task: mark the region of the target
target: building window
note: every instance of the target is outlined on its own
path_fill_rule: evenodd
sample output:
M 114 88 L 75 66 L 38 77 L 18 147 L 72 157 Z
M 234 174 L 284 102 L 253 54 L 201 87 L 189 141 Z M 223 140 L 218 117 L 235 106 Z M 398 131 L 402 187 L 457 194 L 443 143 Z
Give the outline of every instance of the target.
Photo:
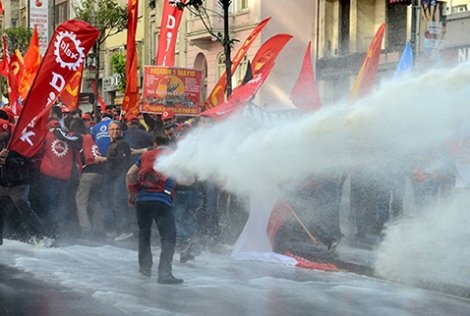
M 55 25 L 57 25 L 67 20 L 68 20 L 68 13 L 67 9 L 68 7 L 68 3 L 67 1 L 59 4 L 57 4 L 55 6 Z
M 217 62 L 216 80 L 221 77 L 225 70 L 225 56 L 223 52 L 221 54 L 220 52 L 217 58 Z
M 248 9 L 248 0 L 236 0 L 235 3 L 236 9 L 235 7 L 236 11 L 238 11 L 244 10 Z
M 241 85 L 247 71 L 248 65 L 248 59 L 246 55 L 245 55 L 243 59 L 240 63 L 235 72 L 232 79 L 232 86 L 235 87 L 239 86 Z

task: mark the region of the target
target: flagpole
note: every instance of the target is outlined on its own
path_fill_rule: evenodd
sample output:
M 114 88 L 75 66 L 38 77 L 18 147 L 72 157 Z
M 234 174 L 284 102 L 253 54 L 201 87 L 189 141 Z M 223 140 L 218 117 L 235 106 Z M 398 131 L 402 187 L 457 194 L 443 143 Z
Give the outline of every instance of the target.
M 412 9 L 411 16 L 411 26 L 410 43 L 412 48 L 413 54 L 413 56 L 415 56 L 414 60 L 416 60 L 417 54 L 416 46 L 417 42 L 417 21 L 418 21 L 417 17 L 419 5 L 419 0 L 411 0 L 411 5 Z

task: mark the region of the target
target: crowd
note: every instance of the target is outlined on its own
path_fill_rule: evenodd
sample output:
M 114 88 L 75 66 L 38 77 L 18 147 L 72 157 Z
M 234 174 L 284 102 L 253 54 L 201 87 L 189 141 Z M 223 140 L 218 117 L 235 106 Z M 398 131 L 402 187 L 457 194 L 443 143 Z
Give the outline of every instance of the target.
M 184 183 L 176 183 L 153 168 L 154 162 L 161 155 L 176 149 L 179 140 L 190 130 L 199 124 L 207 124 L 207 118 L 192 118 L 183 122 L 170 110 L 158 115 L 144 114 L 121 117 L 112 109 L 106 109 L 96 123 L 92 113 L 83 113 L 79 110 L 69 111 L 66 107 L 54 106 L 51 111 L 47 126 L 48 131 L 41 151 L 35 158 L 27 159 L 6 149 L 15 119 L 8 106 L 0 111 L 0 246 L 3 242 L 3 237 L 52 245 L 55 241 L 69 237 L 108 240 L 119 242 L 138 234 L 140 274 L 151 276 L 152 258 L 150 244 L 152 224 L 154 220 L 160 237 L 161 254 L 158 269 L 158 279 L 160 283 L 175 284 L 183 282 L 172 275 L 171 263 L 175 252 L 179 253 L 181 263 L 194 260 L 199 245 L 212 245 L 220 240 L 221 229 L 219 222 L 221 200 L 225 193 L 213 183 L 189 179 Z M 340 227 L 340 212 L 345 178 L 350 178 L 350 220 L 358 239 L 364 240 L 369 235 L 381 236 L 385 224 L 403 215 L 403 202 L 406 179 L 411 179 L 417 208 L 425 208 L 439 196 L 451 191 L 455 184 L 461 144 L 454 143 L 433 149 L 432 153 L 423 153 L 421 160 L 415 159 L 409 168 L 396 171 L 381 168 L 377 179 L 359 172 L 340 173 L 326 177 L 311 177 L 289 194 L 288 201 L 304 223 L 290 218 L 283 223 L 274 243 L 274 251 L 285 252 L 288 239 L 305 239 L 305 230 L 310 230 L 332 253 L 343 236 Z

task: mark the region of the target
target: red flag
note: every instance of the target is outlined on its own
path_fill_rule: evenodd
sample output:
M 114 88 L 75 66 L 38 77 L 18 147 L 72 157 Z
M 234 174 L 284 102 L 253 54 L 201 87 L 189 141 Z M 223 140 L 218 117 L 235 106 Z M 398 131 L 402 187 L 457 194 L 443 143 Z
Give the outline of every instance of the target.
M 359 72 L 351 90 L 350 99 L 353 101 L 366 95 L 370 93 L 374 85 L 380 56 L 382 42 L 386 27 L 386 23 L 382 23 L 371 42 L 366 56 Z
M 0 14 L 3 14 L 4 13 L 3 2 L 0 0 Z
M 103 113 L 106 109 L 106 105 L 102 98 L 98 93 L 95 81 L 92 81 L 91 85 L 92 89 L 93 92 L 97 99 L 98 103 L 100 106 L 101 113 Z
M 8 66 L 6 56 L 4 53 L 3 59 L 0 62 L 0 75 L 6 77 L 8 76 Z
M 26 157 L 32 157 L 39 151 L 46 133 L 45 122 L 48 114 L 55 101 L 77 70 L 81 67 L 88 52 L 98 37 L 99 31 L 85 22 L 77 20 L 69 20 L 59 25 L 56 29 L 39 68 L 38 73 L 34 81 L 30 92 L 25 101 L 24 106 L 15 128 L 12 133 L 8 146 L 9 150 L 13 150 Z
M 266 229 L 266 233 L 272 245 L 274 245 L 274 240 L 277 233 L 280 228 L 286 220 L 289 214 L 293 211 L 291 206 L 287 201 L 278 200 L 272 208 L 271 212 Z
M 157 53 L 156 58 L 156 65 L 161 66 L 174 66 L 175 58 L 175 48 L 177 39 L 178 31 L 183 11 L 179 9 L 176 4 L 178 1 L 170 0 L 164 0 L 159 40 Z M 180 2 L 185 3 L 185 0 L 181 0 Z
M 18 103 L 18 88 L 17 75 L 21 68 L 19 64 L 20 62 L 17 55 L 15 55 L 12 57 L 10 56 L 7 48 L 6 41 L 4 36 L 2 36 L 2 41 L 4 52 L 4 60 L 6 60 L 7 66 L 7 72 L 9 100 L 10 106 L 16 116 L 20 113 L 21 109 Z
M 313 68 L 310 55 L 311 55 L 311 42 L 309 42 L 307 50 L 305 54 L 301 70 L 297 79 L 290 94 L 290 98 L 297 108 L 303 111 L 308 112 L 316 111 L 321 107 L 321 103 L 318 92 L 315 77 L 313 72 Z
M 253 74 L 255 75 L 263 70 L 264 67 L 273 65 L 275 60 L 283 48 L 287 43 L 293 36 L 286 34 L 279 34 L 272 37 L 265 42 L 260 48 L 253 59 L 252 66 Z
M 227 117 L 235 111 L 246 105 L 249 101 L 256 93 L 266 79 L 275 63 L 272 63 L 271 65 L 262 69 L 262 71 L 255 75 L 253 79 L 235 89 L 227 101 L 217 106 L 205 111 L 200 115 L 210 117 L 217 120 L 221 120 Z
M 40 65 L 41 61 L 41 55 L 39 47 L 39 40 L 38 33 L 36 25 L 35 26 L 33 32 L 28 49 L 24 57 L 24 70 L 19 82 L 19 94 L 23 101 L 25 100 L 28 92 L 30 91 L 33 81 L 36 75 Z
M 79 98 L 82 79 L 83 71 L 83 63 L 76 72 L 75 71 L 71 79 L 67 83 L 65 87 L 60 95 L 62 101 L 67 107 L 71 111 L 77 109 L 79 105 Z
M 123 101 L 122 108 L 126 114 L 139 114 L 138 100 L 139 96 L 137 65 L 137 58 L 135 42 L 138 16 L 138 0 L 128 0 L 128 28 L 127 35 L 126 72 L 126 83 L 125 94 Z
M 239 49 L 236 54 L 232 59 L 232 63 L 231 70 L 232 74 L 235 71 L 250 47 L 254 41 L 271 18 L 269 17 L 260 22 L 253 30 Z M 226 73 L 224 72 L 221 76 L 211 92 L 207 99 L 207 103 L 208 107 L 213 107 L 224 102 L 224 98 L 227 82 Z

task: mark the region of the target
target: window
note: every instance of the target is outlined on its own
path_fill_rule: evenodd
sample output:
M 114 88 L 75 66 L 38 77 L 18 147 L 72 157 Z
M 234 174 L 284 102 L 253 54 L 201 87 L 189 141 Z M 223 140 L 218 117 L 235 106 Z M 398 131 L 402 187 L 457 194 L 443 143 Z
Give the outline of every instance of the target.
M 239 11 L 248 9 L 248 0 L 236 0 L 235 4 L 236 6 L 236 11 Z
M 224 72 L 225 70 L 225 56 L 223 52 L 220 52 L 217 58 L 217 62 L 216 80 L 218 80 Z

